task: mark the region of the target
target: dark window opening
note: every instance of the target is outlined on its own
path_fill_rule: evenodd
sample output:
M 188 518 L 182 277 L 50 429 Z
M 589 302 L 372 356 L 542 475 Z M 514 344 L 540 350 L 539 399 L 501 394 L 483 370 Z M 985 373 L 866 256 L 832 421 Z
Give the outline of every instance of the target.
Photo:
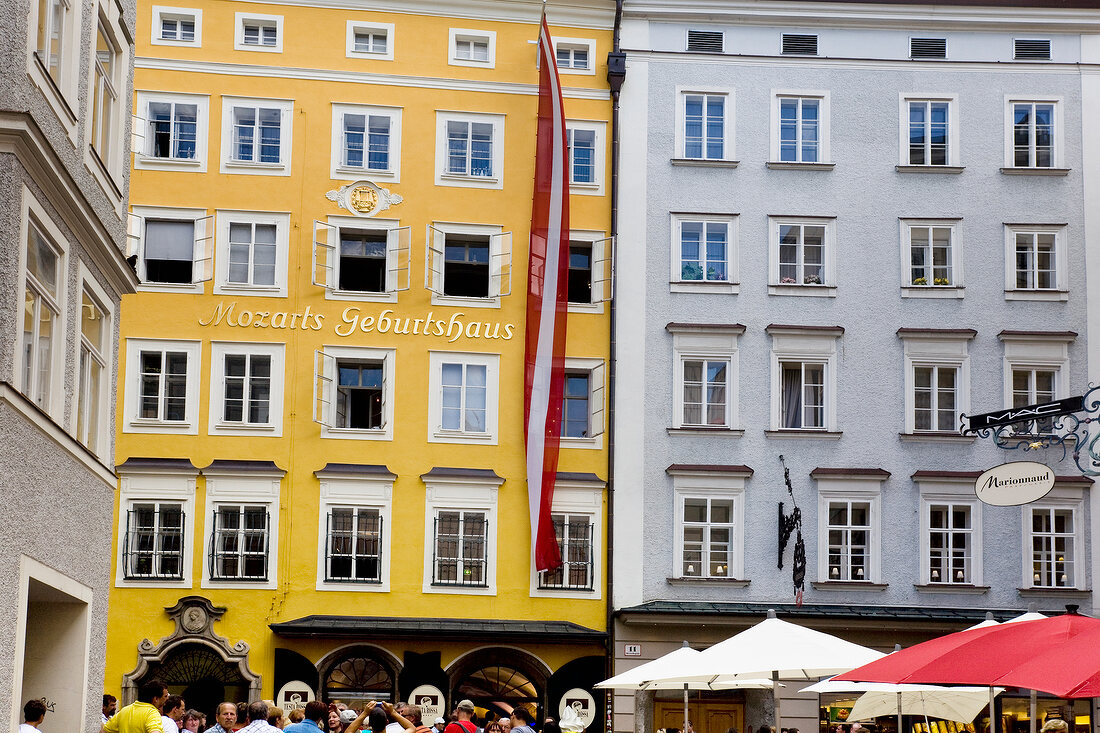
M 378 293 L 386 292 L 386 269 L 387 241 L 385 233 L 353 230 L 340 230 L 339 270 L 338 288 L 345 291 Z
M 445 246 L 443 287 L 444 295 L 466 297 L 489 297 L 489 269 L 490 247 L 488 237 L 464 237 L 457 235 L 447 234 Z
M 568 302 L 590 304 L 592 300 L 592 244 L 584 242 L 571 242 L 569 248 L 568 279 Z
M 383 364 L 378 362 L 337 361 L 338 378 L 336 427 L 356 429 L 379 429 L 383 427 Z

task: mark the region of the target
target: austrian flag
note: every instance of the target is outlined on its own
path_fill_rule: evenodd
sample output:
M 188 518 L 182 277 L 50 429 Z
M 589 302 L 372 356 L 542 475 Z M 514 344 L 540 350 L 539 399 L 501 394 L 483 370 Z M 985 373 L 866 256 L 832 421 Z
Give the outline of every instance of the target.
M 560 85 L 552 41 L 544 12 L 538 45 L 540 77 L 526 320 L 525 385 L 525 434 L 527 477 L 533 549 L 537 571 L 552 570 L 562 564 L 551 516 L 553 493 L 557 471 L 562 411 L 566 333 L 569 214 L 568 164 L 565 122 Z

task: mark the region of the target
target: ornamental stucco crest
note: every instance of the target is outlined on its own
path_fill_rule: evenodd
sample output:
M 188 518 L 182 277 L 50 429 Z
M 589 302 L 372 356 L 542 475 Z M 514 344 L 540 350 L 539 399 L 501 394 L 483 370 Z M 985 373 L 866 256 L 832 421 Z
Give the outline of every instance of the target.
M 326 193 L 326 198 L 334 202 L 340 207 L 359 217 L 372 217 L 394 205 L 400 204 L 404 199 L 401 195 L 392 193 L 387 189 L 383 188 L 368 180 L 358 180 L 343 186 L 337 190 L 331 190 Z

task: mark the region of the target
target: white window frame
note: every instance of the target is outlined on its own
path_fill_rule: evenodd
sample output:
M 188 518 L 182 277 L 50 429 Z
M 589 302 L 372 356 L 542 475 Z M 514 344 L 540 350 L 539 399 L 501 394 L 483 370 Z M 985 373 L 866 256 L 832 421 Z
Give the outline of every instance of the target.
M 134 148 L 134 168 L 140 170 L 163 170 L 185 172 L 206 172 L 207 166 L 209 128 L 209 95 L 136 90 L 137 117 L 133 120 L 135 141 Z M 155 102 L 193 104 L 197 106 L 195 157 L 189 159 L 165 157 L 156 157 L 151 154 L 152 139 L 149 135 L 150 118 L 149 105 Z
M 283 49 L 284 28 L 282 15 L 272 15 L 237 12 L 235 15 L 234 50 L 274 53 L 281 53 Z M 244 32 L 246 23 L 255 23 L 262 27 L 274 25 L 276 30 L 276 43 L 272 46 L 265 46 L 261 44 L 245 44 L 244 39 Z
M 137 291 L 200 294 L 204 291 L 205 279 L 189 284 L 163 283 L 147 282 L 145 267 L 145 246 L 146 228 L 145 223 L 146 219 L 162 220 L 193 221 L 195 226 L 195 238 L 197 243 L 204 243 L 203 248 L 212 261 L 213 255 L 213 220 L 205 209 L 176 208 L 147 206 L 132 206 L 131 211 L 131 219 L 128 223 L 129 235 L 133 248 L 131 253 L 137 256 L 136 268 L 139 281 Z M 197 260 L 193 256 L 192 263 L 193 267 L 197 267 Z
M 114 585 L 118 587 L 145 588 L 193 588 L 193 576 L 195 541 L 205 524 L 196 514 L 196 490 L 198 469 L 186 470 L 181 469 L 152 467 L 133 470 L 122 465 L 118 469 L 120 488 Z M 184 514 L 183 553 L 183 571 L 181 580 L 126 579 L 124 559 L 124 537 L 127 530 L 127 512 L 135 503 L 180 503 Z
M 570 193 L 576 195 L 602 196 L 604 194 L 606 162 L 606 123 L 597 121 L 571 120 L 566 120 L 567 132 L 579 131 L 589 131 L 594 134 L 593 169 L 593 182 L 572 182 L 573 160 L 570 148 L 569 164 L 570 172 Z
M 970 335 L 952 335 L 931 332 L 902 335 L 904 347 L 905 433 L 911 435 L 958 435 L 958 415 L 970 412 L 970 361 L 968 353 L 968 343 Z M 956 427 L 949 431 L 915 431 L 915 371 L 916 367 L 941 367 L 956 368 Z
M 448 64 L 452 66 L 458 66 L 495 69 L 496 31 L 486 30 L 455 28 L 450 28 L 448 38 Z M 483 61 L 458 58 L 457 45 L 459 41 L 483 42 L 487 44 L 487 60 Z
M 703 326 L 681 328 L 670 324 L 668 328 L 673 333 L 673 380 L 672 419 L 670 423 L 673 429 L 692 430 L 727 430 L 735 433 L 741 430 L 739 403 L 739 339 L 744 327 L 710 328 Z M 684 362 L 690 360 L 727 361 L 726 408 L 726 421 L 725 425 L 687 424 L 683 422 L 684 394 Z
M 901 269 L 902 277 L 901 292 L 902 298 L 964 298 L 965 286 L 963 267 L 964 260 L 960 238 L 960 219 L 933 219 L 899 218 Z M 912 283 L 912 264 L 911 253 L 913 228 L 946 228 L 950 230 L 950 269 L 952 276 L 950 284 L 946 285 L 927 284 L 917 285 Z
M 670 215 L 671 251 L 670 292 L 703 293 L 726 293 L 735 294 L 739 292 L 739 215 L 675 213 Z M 686 222 L 709 224 L 714 223 L 727 224 L 726 267 L 727 278 L 723 280 L 683 280 L 682 275 L 682 225 Z M 705 240 L 701 246 L 705 251 Z
M 503 180 L 505 115 L 436 110 L 435 185 L 440 186 L 482 188 L 499 190 L 503 188 Z M 477 176 L 451 173 L 447 172 L 448 154 L 448 146 L 447 123 L 452 121 L 491 124 L 493 128 L 492 153 L 492 176 Z
M 833 162 L 831 156 L 831 111 L 829 90 L 771 89 L 770 163 L 793 167 L 819 165 L 831 166 Z M 800 100 L 799 109 L 801 113 L 801 100 L 816 100 L 818 104 L 818 161 L 803 161 L 801 142 L 797 147 L 797 161 L 782 161 L 780 155 L 780 100 L 795 98 Z M 799 135 L 801 135 L 802 118 L 800 113 L 798 120 Z
M 401 166 L 402 108 L 381 106 L 338 103 L 333 102 L 332 107 L 332 126 L 330 172 L 332 178 L 338 180 L 357 180 L 365 177 L 374 180 L 383 180 L 395 183 L 400 183 Z M 367 116 L 387 116 L 390 120 L 389 168 L 385 170 L 368 168 L 365 164 L 360 167 L 344 165 L 344 132 L 343 119 L 345 114 L 361 114 Z M 364 149 L 364 164 L 366 161 L 368 152 Z
M 501 226 L 444 222 L 434 222 L 426 229 L 426 286 L 431 292 L 431 305 L 460 306 L 474 308 L 500 308 L 502 298 L 511 295 L 511 286 L 518 283 L 512 281 L 513 272 L 514 243 L 509 232 L 504 232 Z M 444 234 L 467 235 L 489 237 L 489 296 L 483 297 L 447 295 L 442 293 L 446 268 L 445 263 L 445 243 L 442 256 L 434 254 L 435 238 L 439 232 Z M 502 288 L 506 277 L 510 292 L 500 295 L 493 295 L 493 276 L 497 276 Z M 439 278 L 438 291 L 429 284 L 428 279 L 434 281 L 435 275 L 433 258 L 438 257 L 444 258 L 439 261 Z M 513 246 L 506 259 L 503 252 L 504 240 L 506 234 Z
M 293 100 L 222 96 L 222 127 L 220 172 L 227 174 L 290 176 L 292 165 L 294 106 Z M 236 107 L 252 108 L 258 113 L 260 109 L 278 109 L 280 114 L 279 162 L 243 161 L 233 157 L 235 152 L 234 135 L 235 126 L 234 113 Z M 253 144 L 258 158 L 260 143 L 258 136 Z
M 263 436 L 278 437 L 282 436 L 285 369 L 285 344 L 279 343 L 212 341 L 211 346 L 210 379 L 208 408 L 209 414 L 208 431 L 210 435 Z M 270 397 L 268 422 L 261 424 L 246 422 L 230 422 L 222 420 L 225 395 L 225 358 L 229 355 L 270 356 Z
M 595 484 L 588 482 L 558 478 L 555 484 L 551 514 L 567 514 L 572 517 L 588 516 L 591 524 L 592 590 L 539 588 L 539 572 L 535 569 L 534 554 L 532 549 L 529 596 L 533 598 L 552 598 L 602 600 L 603 580 L 603 524 L 605 483 Z
M 392 521 L 392 502 L 394 475 L 384 473 L 372 475 L 363 473 L 325 469 L 318 473 L 320 501 L 316 591 L 348 591 L 369 593 L 390 592 L 390 558 L 394 528 Z M 327 581 L 326 546 L 328 539 L 326 532 L 328 516 L 333 508 L 365 508 L 378 510 L 382 523 L 380 578 L 380 583 Z
M 108 198 L 117 214 L 121 217 L 125 202 L 123 192 L 127 175 L 125 134 L 126 128 L 126 115 L 130 109 L 129 71 L 134 53 L 129 30 L 120 5 L 100 0 L 93 7 L 93 17 L 97 19 L 91 36 L 91 55 L 86 83 L 90 91 L 87 96 L 84 156 L 84 163 Z M 106 151 L 99 150 L 93 137 L 96 100 L 97 74 L 98 64 L 96 59 L 97 31 L 102 28 L 116 53 L 112 66 L 113 79 L 109 81 L 114 90 L 113 107 L 108 113 L 110 121 L 108 136 L 113 142 Z
M 971 587 L 984 587 L 983 533 L 982 502 L 975 500 L 973 480 L 967 478 L 937 477 L 919 478 L 915 478 L 920 496 L 920 585 L 945 592 Z M 971 516 L 971 580 L 959 583 L 953 579 L 935 581 L 931 580 L 930 515 L 931 506 L 943 504 L 969 506 Z
M 771 338 L 771 430 L 792 435 L 804 433 L 812 434 L 821 432 L 838 433 L 838 342 L 842 335 L 840 331 L 821 332 L 809 329 L 789 328 L 767 329 Z M 782 412 L 782 370 L 781 365 L 786 362 L 814 363 L 824 365 L 824 426 L 807 428 L 787 428 L 783 426 Z
M 561 448 L 595 449 L 603 449 L 603 435 L 606 430 L 607 414 L 607 399 L 606 382 L 607 366 L 605 360 L 600 358 L 565 357 L 565 372 L 579 373 L 586 372 L 589 376 L 588 402 L 589 412 L 589 437 L 568 437 L 563 434 L 560 438 Z
M 329 358 L 324 359 L 324 366 L 314 361 L 314 389 L 326 391 L 325 395 L 314 394 L 314 411 L 322 409 L 326 400 L 330 414 L 317 416 L 321 418 L 320 433 L 322 438 L 384 441 L 393 441 L 397 376 L 396 371 L 396 351 L 393 349 L 323 345 L 322 352 Z M 338 398 L 338 379 L 335 370 L 338 360 L 370 361 L 383 363 L 383 427 L 371 429 L 337 427 L 332 424 Z M 318 368 L 324 368 L 324 374 L 316 374 Z
M 818 496 L 818 519 L 817 576 L 822 588 L 828 589 L 828 585 L 877 584 L 882 582 L 882 558 L 883 550 L 881 526 L 881 500 L 882 484 L 886 479 L 878 476 L 839 475 L 837 476 L 815 476 Z M 828 551 L 829 505 L 833 501 L 864 502 L 869 503 L 869 545 L 868 576 L 863 580 L 830 580 Z
M 1088 566 L 1092 563 L 1085 544 L 1086 530 L 1084 526 L 1085 518 L 1085 502 L 1082 490 L 1056 486 L 1051 492 L 1039 500 L 1021 506 L 1021 524 L 1023 571 L 1021 588 L 1055 592 L 1061 588 L 1082 590 L 1089 586 Z M 1036 585 L 1034 580 L 1032 550 L 1032 509 L 1067 509 L 1073 512 L 1074 578 L 1066 578 L 1070 583 L 1065 586 L 1044 586 Z
M 228 210 L 219 209 L 215 213 L 215 251 L 214 294 L 227 295 L 247 295 L 261 297 L 286 297 L 289 244 L 290 213 Z M 231 223 L 264 224 L 273 224 L 276 228 L 276 246 L 275 279 L 274 285 L 248 285 L 229 282 L 229 232 Z
M 731 163 L 736 161 L 735 137 L 735 92 L 734 88 L 710 87 L 705 89 L 685 86 L 676 86 L 675 138 L 675 146 L 672 157 L 673 161 L 724 162 Z M 723 128 L 723 157 L 716 159 L 704 156 L 699 158 L 686 158 L 686 97 L 690 95 L 715 96 L 725 96 Z
M 114 453 L 112 435 L 114 403 L 111 399 L 116 376 L 115 367 L 115 346 L 114 309 L 111 298 L 85 265 L 81 261 L 78 266 L 82 292 L 87 290 L 103 314 L 103 344 L 98 353 L 101 360 L 102 372 L 98 395 L 93 397 L 97 402 L 98 423 L 95 429 L 98 439 L 98 446 L 86 446 L 106 464 L 112 463 Z M 79 357 L 75 363 L 76 372 L 72 383 L 78 387 L 73 406 L 72 422 L 75 432 L 79 423 L 78 415 L 85 398 L 78 388 L 83 383 Z M 77 340 L 83 344 L 83 338 L 78 325 Z M 77 439 L 82 441 L 81 436 L 77 435 Z M 82 322 L 78 316 L 77 323 Z
M 496 478 L 433 476 L 429 473 L 422 476 L 425 486 L 424 562 L 422 592 L 426 594 L 453 594 L 495 596 L 497 592 L 496 566 L 497 562 L 497 539 L 499 534 L 497 521 L 498 491 L 503 479 Z M 432 585 L 435 574 L 433 560 L 435 541 L 435 519 L 440 511 L 483 512 L 486 520 L 485 567 L 486 587 L 468 587 L 453 585 Z
M 428 443 L 442 443 L 498 445 L 498 427 L 500 359 L 500 354 L 493 354 L 447 351 L 429 351 L 428 431 L 427 436 Z M 443 430 L 442 425 L 442 367 L 443 363 L 461 363 L 465 365 L 481 365 L 486 367 L 486 431 L 482 433 L 473 433 L 460 430 Z
M 203 534 L 201 588 L 254 589 L 276 589 L 279 572 L 279 534 L 280 500 L 282 479 L 285 474 L 281 469 L 270 471 L 234 471 L 208 467 L 202 470 L 206 485 L 203 523 L 194 522 L 196 529 L 201 526 Z M 212 580 L 209 560 L 214 527 L 211 526 L 215 509 L 221 505 L 266 506 L 268 514 L 267 536 L 268 548 L 267 580 Z
M 1069 283 L 1070 277 L 1067 252 L 1069 246 L 1067 226 L 1062 224 L 1004 224 L 1005 235 L 1005 300 L 1054 301 L 1063 302 L 1068 300 Z M 1055 287 L 1051 289 L 1034 289 L 1016 288 L 1016 235 L 1018 234 L 1053 234 L 1055 241 L 1054 263 L 1055 269 Z
M 960 128 L 958 94 L 941 94 L 906 93 L 899 93 L 899 169 L 917 169 L 926 170 L 949 169 L 961 167 Z M 909 102 L 946 102 L 948 106 L 948 147 L 946 164 L 914 164 L 909 162 Z
M 769 216 L 769 295 L 787 295 L 817 297 L 836 297 L 836 266 L 837 230 L 835 217 L 809 217 Z M 824 283 L 820 285 L 800 283 L 780 283 L 780 246 L 779 229 L 783 225 L 812 226 L 823 226 L 825 230 L 824 256 L 823 257 Z
M 40 6 L 39 0 L 32 0 L 29 4 L 29 14 L 26 30 L 27 49 L 26 70 L 32 82 L 39 90 L 75 145 L 77 139 L 80 77 L 80 65 L 84 51 L 82 47 L 84 19 L 84 4 L 75 0 L 69 0 L 60 34 L 59 45 L 62 53 L 59 67 L 60 83 L 55 82 L 49 71 L 47 61 L 40 61 L 37 53 Z
M 62 413 L 64 409 L 66 385 L 65 373 L 68 348 L 69 309 L 69 261 L 68 240 L 30 190 L 24 184 L 22 194 L 18 264 L 17 288 L 12 296 L 13 313 L 22 314 L 29 276 L 27 258 L 28 240 L 32 224 L 43 235 L 57 255 L 57 298 L 45 295 L 40 296 L 49 300 L 51 309 L 56 307 L 56 317 L 52 339 L 49 370 L 49 392 L 46 405 L 41 408 L 60 425 L 64 424 Z M 12 360 L 13 371 L 11 385 L 21 385 L 24 366 L 21 346 Z M 31 395 L 21 391 L 31 403 L 37 403 L 33 395 L 36 378 L 32 381 Z M 17 329 L 18 339 L 22 339 L 21 317 Z
M 202 46 L 202 9 L 154 5 L 152 9 L 152 21 L 150 39 L 151 45 L 173 46 L 198 48 Z M 194 25 L 194 40 L 188 41 L 173 39 L 161 39 L 162 21 L 166 19 L 171 20 L 191 20 Z
M 348 20 L 346 34 L 346 57 L 382 61 L 394 61 L 394 43 L 395 25 L 391 23 L 386 23 L 370 21 Z M 387 51 L 380 53 L 355 50 L 355 37 L 358 32 L 383 32 L 386 36 Z
M 1004 98 L 1005 132 L 1004 146 L 1005 152 L 1004 169 L 1014 171 L 1029 171 L 1037 173 L 1049 172 L 1056 173 L 1062 172 L 1065 166 L 1064 125 L 1064 96 L 1034 97 L 1027 95 L 1011 95 L 1005 94 Z M 1024 104 L 1047 104 L 1053 106 L 1053 128 L 1052 133 L 1054 137 L 1051 166 L 1015 166 L 1014 124 L 1014 104 Z M 1028 146 L 1033 151 L 1035 147 Z
M 329 228 L 325 234 L 315 233 L 316 237 L 326 236 L 326 243 L 334 244 L 333 249 L 324 255 L 331 259 L 331 275 L 333 286 L 324 288 L 325 300 L 367 302 L 394 303 L 398 301 L 399 286 L 400 270 L 406 270 L 405 277 L 410 277 L 411 242 L 407 251 L 403 250 L 399 241 L 392 247 L 391 237 L 397 236 L 400 241 L 401 231 L 396 236 L 391 233 L 405 228 L 404 235 L 409 235 L 408 227 L 400 227 L 400 220 L 343 216 L 329 216 L 326 224 Z M 386 290 L 381 292 L 351 291 L 339 289 L 340 265 L 340 233 L 343 229 L 376 232 L 387 235 L 386 274 Z M 318 266 L 318 258 L 322 255 L 315 241 L 314 246 L 315 267 L 320 274 L 324 266 Z
M 745 578 L 745 490 L 748 473 L 738 472 L 715 472 L 693 471 L 687 466 L 683 469 L 670 470 L 675 501 L 674 514 L 675 529 L 672 576 L 677 579 L 686 578 L 690 579 L 741 580 Z M 684 549 L 683 545 L 684 527 L 684 499 L 730 499 L 733 503 L 731 517 L 732 536 L 727 574 L 723 576 L 698 575 L 684 576 Z
M 124 388 L 124 420 L 121 427 L 123 433 L 197 435 L 199 423 L 199 398 L 202 378 L 201 341 L 134 338 L 126 338 L 126 364 Z M 165 352 L 172 351 L 185 353 L 187 357 L 187 377 L 185 403 L 185 421 L 170 421 L 140 417 L 141 395 L 141 376 L 140 355 L 143 350 Z
M 611 266 L 613 242 L 604 231 L 575 229 L 570 231 L 569 241 L 591 245 L 591 268 L 592 302 L 588 303 L 568 302 L 568 312 L 602 314 L 604 310 L 604 303 L 611 299 L 613 288 Z
M 1070 389 L 1069 348 L 1075 338 L 1067 334 L 1053 333 L 1047 336 L 1031 334 L 1014 334 L 1010 332 L 1003 332 L 998 335 L 1004 347 L 1003 366 L 1003 390 L 1004 406 L 1009 409 L 1013 403 L 1013 370 L 1048 371 L 1054 372 L 1054 399 L 1063 399 L 1071 396 Z M 1027 425 L 1025 429 L 1033 428 L 1033 425 Z
M 562 37 L 554 36 L 553 41 L 556 62 L 559 47 L 564 47 L 570 50 L 586 50 L 588 55 L 588 66 L 584 69 L 558 66 L 558 75 L 579 75 L 594 76 L 596 69 L 596 60 L 595 53 L 597 44 L 595 39 L 586 38 Z

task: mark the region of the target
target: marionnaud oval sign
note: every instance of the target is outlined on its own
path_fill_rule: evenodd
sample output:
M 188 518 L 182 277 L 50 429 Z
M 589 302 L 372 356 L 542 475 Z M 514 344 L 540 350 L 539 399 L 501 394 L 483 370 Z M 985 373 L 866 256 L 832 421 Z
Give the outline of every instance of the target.
M 980 475 L 975 484 L 975 494 L 984 503 L 996 506 L 1012 506 L 1021 505 L 1036 501 L 1044 496 L 1053 488 L 1055 481 L 1055 474 L 1049 466 L 1035 462 L 1010 462 L 993 467 Z

